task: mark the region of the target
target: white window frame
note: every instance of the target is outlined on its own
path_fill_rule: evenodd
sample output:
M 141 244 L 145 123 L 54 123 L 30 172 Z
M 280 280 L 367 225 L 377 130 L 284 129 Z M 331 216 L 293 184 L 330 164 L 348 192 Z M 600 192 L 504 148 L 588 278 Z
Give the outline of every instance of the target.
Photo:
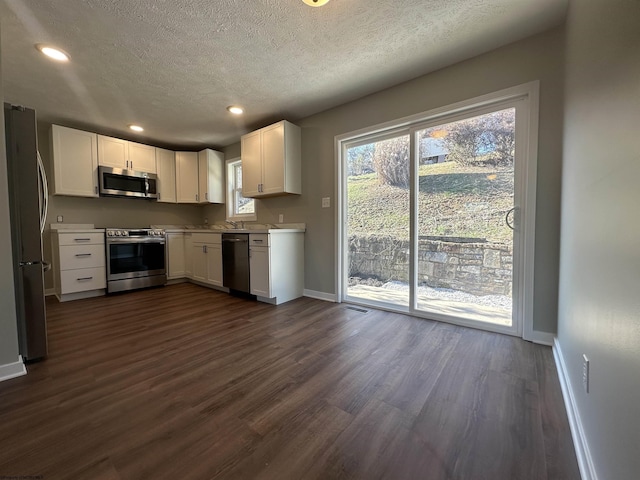
M 372 137 L 378 140 L 386 134 L 413 133 L 416 129 L 446 121 L 455 120 L 459 114 L 462 119 L 476 111 L 482 111 L 484 107 L 519 101 L 526 103 L 519 121 L 522 126 L 518 131 L 525 132 L 524 137 L 516 140 L 524 166 L 515 180 L 519 185 L 520 194 L 517 227 L 519 231 L 519 242 L 513 246 L 521 252 L 518 256 L 522 264 L 514 267 L 514 283 L 519 283 L 519 297 L 514 304 L 514 323 L 512 328 L 504 329 L 488 324 L 481 327 L 486 330 L 520 336 L 526 340 L 542 343 L 548 343 L 547 335 L 533 330 L 534 253 L 535 247 L 535 223 L 539 97 L 539 81 L 534 81 L 450 105 L 336 136 L 334 145 L 335 151 L 338 201 L 336 239 L 336 302 L 347 301 L 344 265 L 348 258 L 347 245 L 344 239 L 347 218 L 346 169 L 345 153 L 346 147 L 369 142 Z M 418 311 L 413 306 L 407 309 L 393 309 L 394 311 L 405 310 L 412 315 L 431 318 L 436 316 Z M 438 316 L 438 320 L 464 325 L 468 323 L 463 320 Z M 414 280 L 416 268 L 415 252 L 412 253 L 410 277 Z M 411 238 L 416 236 L 415 215 L 411 212 L 414 220 L 411 226 Z M 416 169 L 414 143 L 411 152 L 412 169 Z M 478 322 L 471 322 L 468 326 L 478 326 Z M 410 207 L 415 210 L 415 200 Z
M 226 204 L 226 219 L 230 221 L 257 221 L 257 206 L 255 199 L 251 199 L 254 203 L 254 213 L 246 214 L 242 214 L 236 213 L 235 197 L 234 193 L 235 189 L 235 182 L 234 169 L 236 164 L 241 162 L 241 158 L 234 158 L 226 161 L 226 195 L 227 199 Z

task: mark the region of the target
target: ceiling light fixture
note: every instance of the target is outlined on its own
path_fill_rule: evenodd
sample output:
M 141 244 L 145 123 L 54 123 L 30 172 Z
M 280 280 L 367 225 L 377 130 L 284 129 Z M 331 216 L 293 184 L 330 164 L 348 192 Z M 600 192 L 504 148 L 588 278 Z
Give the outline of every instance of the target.
M 43 54 L 52 59 L 62 62 L 66 62 L 70 60 L 70 56 L 65 52 L 57 48 L 44 44 L 36 44 L 35 46 L 37 50 L 38 50 Z
M 310 6 L 315 7 L 319 7 L 324 5 L 328 3 L 330 1 L 328 0 L 303 0 L 304 3 Z
M 128 126 L 130 129 L 136 132 L 140 132 L 144 131 L 144 128 L 138 125 L 132 124 Z
M 228 106 L 227 109 L 230 113 L 237 115 L 244 113 L 244 111 L 242 107 L 238 106 L 235 106 L 231 105 L 233 106 Z

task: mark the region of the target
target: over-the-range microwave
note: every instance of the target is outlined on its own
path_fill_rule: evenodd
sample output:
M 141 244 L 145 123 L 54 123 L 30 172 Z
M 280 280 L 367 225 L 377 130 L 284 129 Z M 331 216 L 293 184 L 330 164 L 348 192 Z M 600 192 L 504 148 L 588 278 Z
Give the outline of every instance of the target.
M 101 196 L 135 197 L 149 199 L 157 199 L 157 175 L 149 173 L 110 167 L 100 166 L 98 170 L 99 174 L 99 191 Z

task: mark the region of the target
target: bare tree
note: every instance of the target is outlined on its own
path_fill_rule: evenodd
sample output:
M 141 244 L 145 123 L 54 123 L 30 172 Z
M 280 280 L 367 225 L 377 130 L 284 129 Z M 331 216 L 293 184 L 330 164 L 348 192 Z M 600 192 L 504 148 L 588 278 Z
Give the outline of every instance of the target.
M 389 185 L 401 187 L 408 187 L 410 176 L 409 141 L 409 136 L 403 136 L 381 141 L 376 143 L 373 158 L 374 167 L 378 175 L 379 182 L 384 185 Z
M 507 166 L 513 164 L 515 149 L 515 109 L 511 108 L 428 129 L 422 132 L 422 138 L 439 134 L 443 141 L 449 153 L 447 159 L 462 165 L 478 165 L 487 164 Z

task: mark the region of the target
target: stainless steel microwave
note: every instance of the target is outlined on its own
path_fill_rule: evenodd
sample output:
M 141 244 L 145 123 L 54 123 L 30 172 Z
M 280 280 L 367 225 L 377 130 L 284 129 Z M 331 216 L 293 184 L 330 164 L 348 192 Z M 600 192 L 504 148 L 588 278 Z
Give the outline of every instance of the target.
M 136 197 L 150 199 L 157 199 L 157 176 L 151 173 L 141 172 L 104 166 L 100 166 L 98 170 L 99 174 L 99 182 L 100 196 Z

